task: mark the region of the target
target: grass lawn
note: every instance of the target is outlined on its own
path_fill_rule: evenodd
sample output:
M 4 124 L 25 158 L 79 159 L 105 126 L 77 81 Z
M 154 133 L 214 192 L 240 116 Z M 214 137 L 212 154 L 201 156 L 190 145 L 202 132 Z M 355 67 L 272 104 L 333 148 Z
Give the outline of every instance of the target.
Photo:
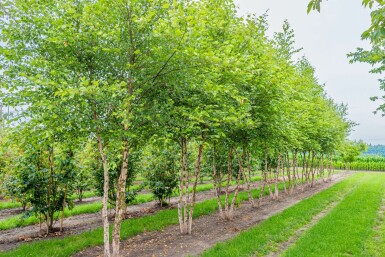
M 8 209 L 13 208 L 21 207 L 22 206 L 21 203 L 17 202 L 7 201 L 0 201 L 0 210 Z
M 70 236 L 60 239 L 53 239 L 41 241 L 37 241 L 23 245 L 13 250 L 5 252 L 0 252 L 0 257 L 9 256 L 9 257 L 24 256 L 34 256 L 38 257 L 49 256 L 55 256 L 59 257 L 70 256 L 88 247 L 95 246 L 103 244 L 103 232 L 102 228 L 98 228 L 91 231 L 84 232 L 78 235 Z M 177 209 L 158 211 L 153 215 L 137 218 L 129 219 L 122 222 L 121 234 L 121 238 L 124 239 L 134 236 L 145 231 L 151 231 L 160 230 L 172 224 L 178 224 L 178 220 Z M 211 199 L 196 204 L 194 210 L 194 218 L 204 215 L 210 214 L 214 212 L 219 208 L 215 199 Z M 237 203 L 239 203 L 248 199 L 247 192 L 239 192 Z M 256 199 L 259 195 L 260 189 L 251 191 L 253 195 Z M 279 188 L 283 190 L 283 183 L 280 183 Z M 269 193 L 267 189 L 265 191 L 265 196 Z M 220 198 L 224 201 L 224 195 Z
M 263 256 L 270 252 L 275 250 L 278 244 L 285 241 L 295 233 L 295 231 L 311 221 L 313 217 L 319 213 L 334 201 L 338 201 L 339 197 L 349 191 L 354 185 L 363 181 L 365 177 L 364 174 L 356 174 L 341 182 L 309 198 L 304 200 L 280 213 L 273 216 L 254 227 L 241 233 L 233 239 L 218 244 L 212 248 L 204 252 L 202 256 L 218 257 L 233 256 Z
M 294 246 L 287 251 L 283 256 L 307 256 L 374 256 L 365 251 L 364 245 L 366 240 L 371 234 L 375 225 L 381 203 L 384 195 L 385 187 L 385 174 L 377 173 L 366 173 L 364 179 L 364 183 L 361 183 L 352 193 L 348 195 L 325 217 L 307 231 L 299 239 Z

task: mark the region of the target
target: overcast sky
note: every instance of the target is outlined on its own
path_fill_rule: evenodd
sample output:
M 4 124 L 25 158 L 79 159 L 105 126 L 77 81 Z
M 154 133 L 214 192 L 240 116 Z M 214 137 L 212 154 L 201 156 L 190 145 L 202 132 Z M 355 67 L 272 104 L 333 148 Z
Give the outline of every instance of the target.
M 379 103 L 370 101 L 370 96 L 382 95 L 379 89 L 378 75 L 368 74 L 370 66 L 365 64 L 349 64 L 346 54 L 353 51 L 358 47 L 369 48 L 368 42 L 361 41 L 360 35 L 370 24 L 370 12 L 361 6 L 361 0 L 334 0 L 324 1 L 321 13 L 313 12 L 307 15 L 306 11 L 309 0 L 286 1 L 282 0 L 235 0 L 241 15 L 252 13 L 260 15 L 269 10 L 270 36 L 273 32 L 281 30 L 283 21 L 287 19 L 295 31 L 297 46 L 305 48 L 302 52 L 317 70 L 317 75 L 320 83 L 326 83 L 326 90 L 329 95 L 338 102 L 347 103 L 349 108 L 349 118 L 359 124 L 351 135 L 351 139 L 360 139 L 373 144 L 385 144 L 385 119 L 380 114 L 374 115 L 373 112 Z

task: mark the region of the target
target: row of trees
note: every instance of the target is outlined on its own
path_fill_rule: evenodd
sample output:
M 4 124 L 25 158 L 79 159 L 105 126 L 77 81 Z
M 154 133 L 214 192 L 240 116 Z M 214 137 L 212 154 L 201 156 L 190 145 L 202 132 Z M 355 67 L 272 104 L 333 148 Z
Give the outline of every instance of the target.
M 368 150 L 364 152 L 364 155 L 370 155 L 381 156 L 385 157 L 385 145 L 370 145 L 372 144 L 368 145 Z
M 294 34 L 288 23 L 271 40 L 266 37 L 267 24 L 265 16 L 240 18 L 231 0 L 210 1 L 166 0 L 91 0 L 35 1 L 7 0 L 1 3 L 1 50 L 0 61 L 3 70 L 1 84 L 2 104 L 13 107 L 14 117 L 7 126 L 10 134 L 5 145 L 16 144 L 19 151 L 13 153 L 7 152 L 5 159 L 12 154 L 22 159 L 9 165 L 22 165 L 26 175 L 43 188 L 33 198 L 40 197 L 49 209 L 62 208 L 68 203 L 68 184 L 79 179 L 79 171 L 74 168 L 73 155 L 80 147 L 96 145 L 92 153 L 98 152 L 93 161 L 84 164 L 102 169 L 103 187 L 104 256 L 110 256 L 109 222 L 107 208 L 111 185 L 115 190 L 115 215 L 112 239 L 112 256 L 119 256 L 120 225 L 137 166 L 146 167 L 157 177 L 169 178 L 172 183 L 173 174 L 179 173 L 179 197 L 178 210 L 181 233 L 191 233 L 198 178 L 203 169 L 212 174 L 216 188 L 219 208 L 224 218 L 232 219 L 241 180 L 245 180 L 249 193 L 251 189 L 250 173 L 263 167 L 263 190 L 271 184 L 270 175 L 274 173 L 276 189 L 281 175 L 289 179 L 289 193 L 299 181 L 299 155 L 303 161 L 302 179 L 313 185 L 316 172 L 332 168 L 332 156 L 344 141 L 352 124 L 346 118 L 346 106 L 335 104 L 326 94 L 315 76 L 315 71 L 306 58 L 294 59 L 294 55 L 301 50 L 294 48 Z M 225 204 L 221 204 L 217 181 L 221 183 L 223 177 L 227 181 Z M 230 180 L 236 180 L 235 196 L 230 200 Z M 253 206 L 257 206 L 250 192 L 249 199 Z M 57 189 L 57 182 L 63 185 Z M 39 208 L 31 201 L 33 208 Z

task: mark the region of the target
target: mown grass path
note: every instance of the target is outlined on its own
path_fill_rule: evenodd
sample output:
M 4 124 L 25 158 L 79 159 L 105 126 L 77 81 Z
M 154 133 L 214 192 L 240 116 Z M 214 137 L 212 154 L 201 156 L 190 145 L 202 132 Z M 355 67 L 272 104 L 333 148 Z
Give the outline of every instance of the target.
M 385 174 L 377 173 L 366 173 L 361 182 L 353 192 L 347 195 L 329 214 L 301 236 L 294 246 L 285 252 L 283 256 L 293 257 L 306 256 L 306 257 L 313 256 L 373 256 L 365 251 L 365 242 L 372 232 L 374 228 L 385 190 Z
M 319 213 L 332 203 L 338 200 L 341 195 L 345 194 L 356 184 L 362 181 L 364 174 L 356 174 L 309 198 L 304 200 L 280 213 L 273 216 L 250 229 L 242 232 L 234 238 L 225 242 L 221 243 L 206 251 L 201 256 L 216 256 L 220 257 L 245 256 L 263 256 L 278 249 L 278 245 L 286 241 L 291 237 L 294 236 L 296 231 L 311 221 L 313 217 Z
M 370 256 L 376 257 L 380 257 L 385 255 L 385 193 L 383 196 L 381 207 L 378 212 L 378 216 L 374 227 L 371 234 L 367 239 L 365 243 L 365 255 Z

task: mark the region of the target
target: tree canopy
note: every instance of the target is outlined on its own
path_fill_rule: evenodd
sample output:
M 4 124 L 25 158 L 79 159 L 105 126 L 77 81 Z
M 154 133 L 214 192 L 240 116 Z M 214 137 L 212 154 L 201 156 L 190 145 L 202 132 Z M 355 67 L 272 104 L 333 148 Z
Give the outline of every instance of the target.
M 224 166 L 228 171 L 228 181 L 235 176 L 239 187 L 241 175 L 245 179 L 246 164 L 256 160 L 265 161 L 266 169 L 278 168 L 284 159 L 296 158 L 297 153 L 311 153 L 313 158 L 332 157 L 344 142 L 352 124 L 346 117 L 346 108 L 329 98 L 315 75 L 315 69 L 305 57 L 296 58 L 301 49 L 294 49 L 294 32 L 287 21 L 273 39 L 266 36 L 267 26 L 266 16 L 238 17 L 233 1 L 108 0 L 23 1 L 14 0 L 1 2 L 0 41 L 5 44 L 0 47 L 1 81 L 1 103 L 14 108 L 15 118 L 7 124 L 8 135 L 2 139 L 2 148 L 14 145 L 23 161 L 17 171 L 7 170 L 5 176 L 23 178 L 26 172 L 47 175 L 40 182 L 47 186 L 49 207 L 56 206 L 55 212 L 66 204 L 66 194 L 72 190 L 78 190 L 93 170 L 102 171 L 103 208 L 105 256 L 110 256 L 107 209 L 107 198 L 115 185 L 115 214 L 112 249 L 114 257 L 119 255 L 120 225 L 132 181 L 138 170 L 149 167 L 148 178 L 155 183 L 168 183 L 175 187 L 175 171 L 179 170 L 180 194 L 179 211 L 182 233 L 191 233 L 192 219 L 197 181 L 203 165 L 212 162 L 214 171 L 219 166 L 218 173 Z M 191 175 L 194 179 L 192 195 L 189 195 Z M 226 201 L 226 208 L 235 204 L 236 194 L 231 203 Z M 169 154 L 178 154 L 178 158 L 166 159 Z M 171 178 L 165 182 L 159 179 L 162 175 Z M 77 187 L 68 181 L 72 180 L 78 179 Z M 158 197 L 163 202 L 163 191 Z

